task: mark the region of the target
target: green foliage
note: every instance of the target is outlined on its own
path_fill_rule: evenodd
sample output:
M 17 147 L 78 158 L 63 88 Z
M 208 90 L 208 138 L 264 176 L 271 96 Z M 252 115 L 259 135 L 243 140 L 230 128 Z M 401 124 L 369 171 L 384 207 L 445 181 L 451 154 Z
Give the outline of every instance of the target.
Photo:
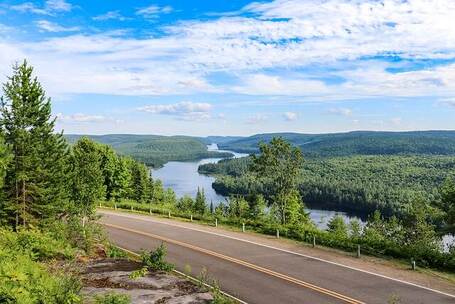
M 341 238 L 347 238 L 348 236 L 348 228 L 342 216 L 336 215 L 328 222 L 328 226 L 327 231 Z
M 422 197 L 429 202 L 438 202 L 440 195 L 439 187 L 445 179 L 455 173 L 455 157 L 438 156 L 354 156 L 350 157 L 323 159 L 307 159 L 304 164 L 302 174 L 298 181 L 300 192 L 305 202 L 309 206 L 321 207 L 367 214 L 371 213 L 378 209 L 387 216 L 395 215 L 400 216 L 405 214 L 416 196 Z M 247 196 L 257 193 L 263 193 L 267 195 L 268 190 L 263 182 L 247 174 L 247 168 L 252 162 L 251 158 L 246 157 L 224 161 L 210 167 L 210 172 L 218 177 L 213 186 L 218 193 L 225 195 L 237 194 Z M 448 203 L 446 207 L 440 207 L 440 210 L 449 210 L 453 204 Z M 202 165 L 199 171 L 208 171 L 207 165 Z M 439 216 L 438 211 L 434 210 L 433 214 L 435 218 Z
M 126 294 L 112 293 L 106 293 L 108 294 L 99 295 L 95 297 L 95 303 L 98 304 L 127 304 L 131 303 L 131 301 L 130 296 Z
M 41 233 L 38 231 L 21 231 L 17 233 L 5 230 L 0 230 L 0 303 L 37 303 L 35 304 L 47 303 L 51 304 L 56 303 L 66 304 L 81 303 L 81 299 L 78 294 L 81 287 L 79 280 L 73 276 L 57 271 L 50 273 L 45 265 L 41 261 L 57 258 L 68 258 L 72 256 L 73 252 L 63 241 L 58 241 L 50 237 L 49 233 Z
M 119 153 L 123 155 L 127 155 L 132 157 L 136 160 L 152 167 L 159 167 L 169 161 L 186 161 L 212 157 L 232 157 L 231 153 L 208 151 L 205 143 L 201 139 L 192 137 L 180 136 L 171 136 L 171 137 L 152 135 L 141 135 L 113 134 L 111 135 L 90 136 L 94 141 L 111 146 Z M 67 135 L 66 137 L 71 144 L 83 137 L 79 135 Z
M 106 188 L 104 184 L 105 178 L 103 177 L 103 173 L 101 165 L 101 156 L 99 152 L 97 144 L 88 138 L 83 136 L 72 148 L 73 175 L 72 194 L 72 198 L 76 205 L 76 211 L 84 217 L 84 218 L 89 217 L 94 213 L 96 207 L 95 204 L 98 200 L 104 197 Z
M 129 276 L 129 278 L 134 279 L 132 280 L 137 279 L 146 276 L 148 272 L 148 268 L 147 267 L 143 267 L 139 269 L 132 272 L 131 273 Z
M 455 234 L 455 179 L 452 177 L 448 177 L 445 181 L 440 190 L 441 196 L 440 208 L 445 211 L 444 219 L 446 226 L 446 231 L 450 233 Z
M 121 258 L 127 258 L 127 256 L 128 256 L 126 252 L 122 250 L 118 247 L 112 244 L 109 244 L 107 247 L 107 251 L 106 253 L 107 257 L 112 258 L 118 259 Z
M 141 256 L 142 260 L 142 263 L 146 266 L 149 271 L 163 271 L 168 272 L 173 270 L 175 266 L 171 264 L 166 262 L 165 259 L 167 253 L 167 249 L 163 243 L 161 245 L 154 250 L 149 252 L 150 253 L 144 252 L 143 252 Z
M 20 230 L 16 233 L 4 229 L 0 229 L 0 248 L 7 248 L 13 252 L 15 252 L 26 255 L 29 255 L 32 260 L 37 261 L 43 261 L 56 258 L 65 259 L 69 259 L 73 258 L 75 253 L 73 248 L 69 246 L 65 240 L 54 238 L 50 232 L 42 232 L 38 230 Z
M 249 217 L 249 203 L 241 196 L 233 196 L 229 198 L 227 208 L 228 216 L 234 218 L 244 219 Z
M 275 133 L 265 134 L 260 134 L 244 138 L 231 140 L 218 145 L 222 149 L 248 153 L 255 153 L 259 152 L 259 143 L 264 142 L 269 142 L 275 137 L 280 137 L 301 148 L 302 151 L 306 157 L 331 157 L 361 155 L 455 155 L 455 131 L 424 131 L 402 132 L 381 132 L 355 131 L 355 132 L 328 134 Z
M 289 223 L 296 220 L 302 203 L 296 190 L 297 181 L 301 173 L 303 165 L 303 157 L 300 149 L 291 146 L 288 142 L 281 138 L 273 138 L 269 144 L 260 144 L 260 156 L 253 155 L 250 171 L 255 173 L 268 190 L 265 194 L 267 199 L 277 212 L 277 217 L 282 224 Z M 287 218 L 291 216 L 294 218 Z
M 11 147 L 12 159 L 7 168 L 7 182 L 4 186 L 4 204 L 1 205 L 3 216 L 10 223 L 17 225 L 35 224 L 42 218 L 51 218 L 66 211 L 68 194 L 66 181 L 68 170 L 67 154 L 68 150 L 66 143 L 61 134 L 54 134 L 55 119 L 51 119 L 51 100 L 45 96 L 45 92 L 38 80 L 33 75 L 33 68 L 25 61 L 21 64 L 16 64 L 13 68 L 13 74 L 4 85 L 0 105 L 0 131 L 4 136 L 5 142 Z M 0 154 L 4 154 L 4 149 L 0 147 Z M 0 166 L 4 166 L 4 161 L 0 161 Z
M 200 189 L 198 186 L 198 189 L 194 203 L 193 211 L 197 213 L 197 214 L 201 214 L 201 215 L 205 213 L 207 208 L 207 204 L 205 194 L 204 189 Z

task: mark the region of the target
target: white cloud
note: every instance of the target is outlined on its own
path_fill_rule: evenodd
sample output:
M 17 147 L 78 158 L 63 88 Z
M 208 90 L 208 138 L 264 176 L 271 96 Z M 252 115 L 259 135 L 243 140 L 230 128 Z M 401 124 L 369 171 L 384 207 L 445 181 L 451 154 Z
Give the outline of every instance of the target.
M 249 13 L 247 17 L 233 14 L 208 21 L 183 21 L 161 29 L 165 35 L 157 37 L 133 38 L 110 34 L 73 35 L 46 39 L 36 42 L 24 42 L 10 41 L 1 36 L 0 76 L 8 74 L 12 62 L 27 57 L 36 66 L 52 93 L 93 93 L 139 95 L 191 94 L 201 92 L 222 92 L 245 94 L 303 96 L 302 100 L 330 100 L 353 99 L 383 96 L 453 96 L 455 92 L 455 64 L 446 64 L 421 70 L 393 74 L 386 71 L 391 64 L 380 59 L 364 62 L 359 58 L 393 55 L 413 59 L 455 58 L 455 27 L 453 22 L 455 0 L 372 1 L 331 0 L 323 1 L 276 0 L 272 2 L 251 4 L 241 11 Z M 62 1 L 47 1 L 43 7 L 27 2 L 13 9 L 25 11 L 37 10 L 41 13 L 69 10 L 72 5 Z M 342 83 L 329 85 L 313 75 L 311 67 L 315 65 L 334 68 L 332 74 L 346 80 Z M 220 71 L 233 75 L 237 83 L 215 87 L 208 81 L 210 73 Z M 149 6 L 136 12 L 151 17 L 172 11 L 170 7 Z
M 241 85 L 233 88 L 234 92 L 238 93 L 256 95 L 300 95 L 298 96 L 309 95 L 327 93 L 328 91 L 323 82 L 319 81 L 311 80 L 300 77 L 293 78 L 287 77 L 287 78 L 262 74 L 248 74 L 243 76 L 242 76 L 240 81 Z
M 136 12 L 136 14 L 148 19 L 152 19 L 156 18 L 161 14 L 167 14 L 173 11 L 173 8 L 170 6 L 163 6 L 163 7 L 156 5 L 150 5 L 150 6 L 138 9 Z
M 268 116 L 264 114 L 259 113 L 255 115 L 248 118 L 246 121 L 247 124 L 259 124 L 267 121 L 268 120 Z
M 78 31 L 81 29 L 78 27 L 65 27 L 55 23 L 45 20 L 40 20 L 36 22 L 37 25 L 41 30 L 49 32 L 73 32 Z
M 117 20 L 122 21 L 124 21 L 130 19 L 130 18 L 125 17 L 118 11 L 109 11 L 104 14 L 93 17 L 92 19 L 96 21 Z
M 89 115 L 81 113 L 78 113 L 69 115 L 65 115 L 59 112 L 56 116 L 58 122 L 69 123 L 99 123 L 108 121 L 112 119 L 110 119 L 104 116 L 100 115 Z
M 64 12 L 68 12 L 72 10 L 73 6 L 69 3 L 63 0 L 47 0 L 42 7 L 40 7 L 31 2 L 25 2 L 21 4 L 15 5 L 10 6 L 9 8 L 16 11 L 21 12 L 28 12 L 36 14 L 45 15 L 53 15 L 56 13 Z
M 339 115 L 343 116 L 348 117 L 352 115 L 352 110 L 348 108 L 330 108 L 328 111 L 329 114 Z
M 440 100 L 440 103 L 447 106 L 454 107 L 455 109 L 455 97 L 452 97 L 448 98 L 444 98 Z
M 193 121 L 207 119 L 211 118 L 210 112 L 213 108 L 211 104 L 207 103 L 197 103 L 186 101 L 172 104 L 165 104 L 149 105 L 137 108 L 138 112 L 139 111 L 155 114 L 169 115 L 177 117 L 183 120 L 189 120 Z
M 293 121 L 297 120 L 298 117 L 297 113 L 291 112 L 285 112 L 283 115 L 283 116 L 286 121 Z

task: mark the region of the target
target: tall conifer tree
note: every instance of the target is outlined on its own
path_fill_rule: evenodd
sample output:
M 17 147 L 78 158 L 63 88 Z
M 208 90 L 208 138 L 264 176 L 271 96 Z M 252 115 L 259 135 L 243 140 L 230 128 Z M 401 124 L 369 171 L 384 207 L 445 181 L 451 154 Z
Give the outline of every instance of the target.
M 66 186 L 67 162 L 68 147 L 62 135 L 54 133 L 55 118 L 51 117 L 51 100 L 46 95 L 44 90 L 38 80 L 33 75 L 33 68 L 25 61 L 21 64 L 16 64 L 13 68 L 13 74 L 3 86 L 4 94 L 1 99 L 0 106 L 0 126 L 4 135 L 6 143 L 10 146 L 12 153 L 12 160 L 8 168 L 5 188 L 7 205 L 7 212 L 9 219 L 13 218 L 16 225 L 36 222 L 37 219 L 52 217 L 64 211 L 67 203 L 68 193 Z

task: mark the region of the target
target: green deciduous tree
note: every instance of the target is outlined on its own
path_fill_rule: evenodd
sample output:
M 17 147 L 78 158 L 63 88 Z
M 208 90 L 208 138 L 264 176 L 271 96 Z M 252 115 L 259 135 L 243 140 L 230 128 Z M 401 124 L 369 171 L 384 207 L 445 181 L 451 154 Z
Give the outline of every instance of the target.
M 101 169 L 101 156 L 96 143 L 86 137 L 82 137 L 73 147 L 72 152 L 73 171 L 72 182 L 72 199 L 75 204 L 75 212 L 82 217 L 83 226 L 85 226 L 85 222 L 93 215 L 96 207 L 96 201 L 103 198 L 105 194 L 105 190 L 103 173 Z
M 111 197 L 114 201 L 118 202 L 122 199 L 127 198 L 129 191 L 131 177 L 131 173 L 129 169 L 129 165 L 125 157 L 120 157 L 116 159 L 115 166 L 112 183 Z
M 282 224 L 288 223 L 287 214 L 290 210 L 288 204 L 295 202 L 296 197 L 293 191 L 297 189 L 297 183 L 302 171 L 304 162 L 302 153 L 300 149 L 293 146 L 282 138 L 273 138 L 269 144 L 260 144 L 260 156 L 253 156 L 252 164 L 250 170 L 256 174 L 258 178 L 264 180 L 269 190 L 269 197 L 267 197 L 270 205 L 274 204 L 278 213 L 278 218 Z
M 67 184 L 68 147 L 62 135 L 54 133 L 55 120 L 51 116 L 51 100 L 45 96 L 45 92 L 38 80 L 33 75 L 33 68 L 25 61 L 21 64 L 16 64 L 13 68 L 13 74 L 3 86 L 4 94 L 1 99 L 0 108 L 0 126 L 6 142 L 10 147 L 12 152 L 12 160 L 7 170 L 7 182 L 4 188 L 6 195 L 6 204 L 4 205 L 8 218 L 15 218 L 15 225 L 35 222 L 41 218 L 52 217 L 65 211 L 67 206 L 68 192 Z
M 444 217 L 446 226 L 445 225 L 445 230 L 450 233 L 455 234 L 455 179 L 452 177 L 448 177 L 445 181 L 440 191 L 441 193 L 441 202 L 440 207 L 445 213 Z
M 149 170 L 144 164 L 134 161 L 131 165 L 131 187 L 132 191 L 131 194 L 131 198 L 138 202 L 142 203 L 147 201 L 147 197 L 149 184 Z
M 327 231 L 328 231 L 334 234 L 338 237 L 343 238 L 347 238 L 348 236 L 348 227 L 345 222 L 342 216 L 338 215 L 333 216 L 328 223 Z

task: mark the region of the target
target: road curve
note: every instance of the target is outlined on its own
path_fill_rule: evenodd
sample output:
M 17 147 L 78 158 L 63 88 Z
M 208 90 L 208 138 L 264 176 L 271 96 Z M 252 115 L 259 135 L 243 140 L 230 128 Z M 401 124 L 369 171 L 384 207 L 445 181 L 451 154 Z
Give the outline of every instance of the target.
M 168 260 L 176 265 L 177 270 L 182 271 L 190 265 L 193 276 L 197 276 L 205 266 L 211 277 L 216 278 L 223 290 L 248 303 L 350 303 L 354 304 L 367 303 L 386 303 L 393 297 L 398 297 L 401 303 L 455 303 L 455 296 L 384 278 L 331 263 L 249 242 L 178 225 L 174 225 L 155 220 L 151 217 L 102 210 L 98 212 L 102 215 L 100 222 L 105 225 L 112 242 L 126 249 L 137 252 L 143 249 L 153 249 L 162 242 L 166 243 L 168 250 Z

